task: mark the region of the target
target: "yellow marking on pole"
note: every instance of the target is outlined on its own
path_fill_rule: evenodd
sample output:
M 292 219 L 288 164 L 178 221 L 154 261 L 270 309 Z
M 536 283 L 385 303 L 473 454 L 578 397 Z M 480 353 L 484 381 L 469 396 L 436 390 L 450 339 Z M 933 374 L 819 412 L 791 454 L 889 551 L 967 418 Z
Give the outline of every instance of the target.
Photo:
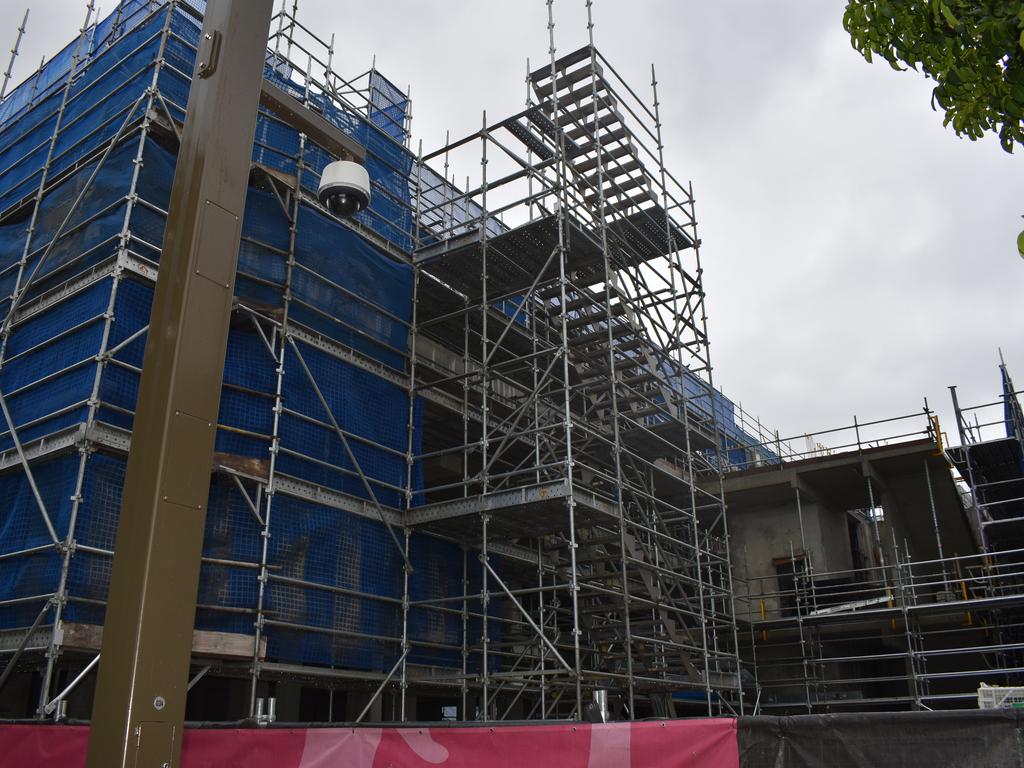
M 961 580 L 961 589 L 964 601 L 969 600 L 968 593 L 965 580 Z M 966 625 L 973 625 L 973 619 L 971 611 L 967 609 L 966 616 Z
M 933 414 L 931 418 L 932 423 L 935 435 L 935 439 L 937 444 L 937 448 L 933 455 L 938 456 L 944 455 L 944 448 L 938 414 Z

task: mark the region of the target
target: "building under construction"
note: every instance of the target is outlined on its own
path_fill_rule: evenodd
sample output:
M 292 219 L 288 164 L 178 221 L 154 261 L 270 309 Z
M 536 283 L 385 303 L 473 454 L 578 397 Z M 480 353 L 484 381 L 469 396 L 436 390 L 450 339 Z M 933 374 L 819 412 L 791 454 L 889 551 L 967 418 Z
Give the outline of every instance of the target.
M 752 421 L 717 389 L 711 373 L 700 248 L 691 188 L 664 166 L 657 82 L 631 87 L 591 43 L 532 69 L 525 108 L 431 150 L 411 143 L 411 100 L 374 68 L 342 78 L 333 46 L 283 5 L 271 24 L 263 80 L 359 146 L 374 189 L 369 207 L 350 220 L 336 217 L 316 197 L 320 174 L 333 156 L 318 136 L 296 130 L 271 102 L 260 107 L 247 192 L 207 516 L 187 716 L 190 720 L 319 722 L 581 720 L 595 699 L 616 718 L 974 707 L 979 683 L 1013 687 L 1024 672 L 1021 561 L 1024 419 L 1004 365 L 1002 396 L 989 408 L 957 408 L 959 447 L 951 448 L 932 410 L 786 441 Z M 200 1 L 124 0 L 104 19 L 87 18 L 78 37 L 0 101 L 0 651 L 0 716 L 89 719 L 122 488 L 172 181 L 202 22 Z

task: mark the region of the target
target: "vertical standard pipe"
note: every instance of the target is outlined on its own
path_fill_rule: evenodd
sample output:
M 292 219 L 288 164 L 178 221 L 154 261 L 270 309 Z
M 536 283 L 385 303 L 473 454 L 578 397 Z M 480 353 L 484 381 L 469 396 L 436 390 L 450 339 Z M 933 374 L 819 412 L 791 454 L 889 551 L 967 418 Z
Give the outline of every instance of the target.
M 0 85 L 0 102 L 4 99 L 9 82 L 11 77 L 14 64 L 19 52 L 20 44 L 26 29 L 27 21 L 30 9 L 26 8 L 22 21 L 17 30 L 16 39 L 10 52 L 11 56 L 9 60 L 8 66 L 3 76 L 3 81 Z
M 86 9 L 86 16 L 77 39 L 72 60 L 51 135 L 47 139 L 48 146 L 46 158 L 40 173 L 40 181 L 33 198 L 32 211 L 26 231 L 26 237 L 10 304 L 0 332 L 0 366 L 4 365 L 11 326 L 17 305 L 26 290 L 23 283 L 44 194 L 49 177 L 49 173 L 66 112 L 72 85 L 76 75 L 84 36 L 93 12 L 93 3 L 89 2 Z M 53 543 L 61 551 L 61 545 L 37 486 L 31 467 L 24 454 L 21 442 L 2 393 L 0 391 L 0 407 L 33 495 L 34 500 Z M 51 636 L 50 650 L 39 696 L 38 716 L 43 716 L 42 710 L 49 692 L 55 661 L 55 643 Z M 60 611 L 62 590 L 58 588 L 56 610 Z M 35 86 L 43 67 L 42 61 L 33 86 L 33 99 Z M 62 557 L 66 559 L 68 552 L 62 551 Z
M 255 626 L 249 710 L 249 717 L 255 717 L 260 668 L 260 647 L 266 631 L 264 610 L 269 572 L 268 562 L 273 504 L 276 493 L 276 472 L 281 444 L 281 422 L 287 345 L 285 341 L 289 330 L 293 275 L 296 263 L 295 257 L 303 175 L 306 167 L 305 161 L 307 136 L 300 132 L 296 166 L 295 185 L 292 190 L 291 205 L 289 213 L 289 237 L 285 268 L 285 279 L 282 295 L 282 312 L 280 329 L 275 328 L 270 338 L 270 352 L 276 349 L 275 364 L 275 387 L 269 465 L 261 538 Z
M 409 362 L 406 458 L 405 511 L 410 511 L 414 503 L 415 447 L 416 427 L 415 423 L 416 403 L 417 324 L 419 297 L 420 271 L 414 264 L 411 316 L 411 325 L 408 332 Z M 402 659 L 400 680 L 401 720 L 406 722 L 406 696 L 408 684 L 407 672 L 409 600 L 410 560 L 410 529 L 404 528 L 404 548 L 402 612 Z M 418 151 L 415 196 L 415 206 L 412 237 L 414 245 L 418 242 L 421 195 L 420 181 L 421 177 L 420 169 L 422 162 L 422 141 Z
M 482 695 L 481 716 L 484 721 L 490 720 L 489 685 L 490 681 L 489 658 L 489 593 L 487 560 L 488 562 L 488 527 L 489 515 L 485 513 L 481 515 L 482 539 L 480 560 L 481 564 L 481 591 L 482 633 L 482 660 L 481 664 L 482 686 Z
M 538 563 L 537 567 L 538 583 L 538 624 L 543 633 L 546 621 L 545 612 L 544 574 L 543 569 L 543 548 L 542 541 L 538 538 L 537 545 L 537 551 Z M 546 656 L 546 647 L 542 639 L 538 638 L 539 669 L 541 670 L 539 677 L 539 694 L 540 708 L 543 719 L 546 703 L 546 695 L 547 679 L 544 671 Z
M 938 520 L 933 488 L 930 475 L 930 470 L 927 457 L 923 459 L 925 478 L 927 487 L 929 502 L 937 548 L 938 559 L 942 562 L 943 578 L 944 587 L 948 592 L 948 579 L 946 571 L 944 552 Z
M 812 610 L 817 610 L 816 595 L 815 586 L 813 576 L 814 567 L 811 554 L 808 550 L 805 537 L 805 531 L 803 522 L 802 505 L 802 499 L 799 486 L 794 486 L 795 496 L 800 531 L 801 543 L 806 571 L 809 578 L 812 603 Z
M 462 590 L 461 627 L 462 640 L 461 651 L 461 673 L 460 686 L 461 702 L 460 719 L 464 722 L 468 720 L 467 714 L 468 694 L 468 658 L 469 654 L 468 643 L 468 591 L 469 587 L 468 570 L 468 549 L 463 545 Z
M 172 191 L 150 327 L 162 331 L 148 336 L 117 537 L 88 755 L 90 768 L 138 765 L 180 765 L 181 743 L 206 508 L 240 236 L 272 6 L 271 0 L 211 0 L 207 6 Z
M 620 581 L 622 592 L 622 616 L 624 631 L 622 642 L 625 651 L 629 718 L 634 719 L 634 705 L 635 691 L 630 594 L 628 572 L 624 491 L 627 486 L 624 482 L 621 461 L 622 450 L 620 432 L 616 354 L 612 308 L 612 284 L 618 278 L 613 273 L 607 233 L 604 155 L 601 132 L 602 126 L 599 118 L 601 105 L 598 95 L 597 77 L 598 65 L 593 33 L 592 0 L 586 1 L 588 39 L 590 50 L 590 86 L 594 125 L 592 139 L 596 160 L 596 180 L 598 215 L 597 219 L 604 267 L 604 310 L 608 351 L 608 382 L 611 399 L 612 451 L 617 489 L 616 500 L 618 523 Z
M 694 572 L 697 578 L 698 611 L 701 625 L 701 635 L 707 715 L 711 716 L 712 696 L 710 684 L 710 664 L 707 640 L 707 623 L 701 550 L 701 539 L 697 517 L 697 481 L 694 469 L 691 436 L 689 399 L 686 390 L 686 383 L 683 379 L 679 385 L 680 407 L 684 431 L 684 455 L 686 466 L 688 493 L 690 506 L 689 523 L 693 538 Z M 676 273 L 683 274 L 682 261 L 675 243 L 667 213 L 670 209 L 667 190 L 667 174 L 665 168 L 656 71 L 652 64 L 652 89 L 659 173 L 662 192 L 662 206 L 666 212 L 665 223 L 666 248 L 670 252 L 668 269 L 672 300 L 672 313 L 677 319 L 681 313 Z M 684 372 L 687 368 L 683 355 L 684 344 L 675 342 L 677 363 Z M 738 654 L 737 657 L 737 676 L 738 688 L 742 697 L 742 687 L 739 683 Z M 724 519 L 724 493 L 720 497 Z M 690 218 L 695 229 L 695 215 L 691 214 Z M 693 244 L 698 242 L 694 228 Z M 712 392 L 712 406 L 710 410 L 714 413 Z M 720 444 L 716 436 L 716 446 Z
M 566 500 L 569 538 L 569 558 L 570 570 L 569 587 L 571 604 L 575 706 L 575 718 L 581 718 L 583 713 L 581 677 L 581 661 L 578 583 L 577 546 L 574 488 L 574 466 L 572 446 L 572 427 L 566 286 L 568 280 L 566 266 L 565 223 L 567 212 L 567 176 L 564 133 L 558 130 L 557 171 L 557 229 L 559 272 L 559 301 L 562 368 L 563 378 L 563 420 L 565 439 L 565 466 L 568 491 Z M 550 63 L 552 87 L 551 102 L 551 120 L 557 124 L 558 99 L 556 53 L 554 39 L 553 0 L 547 0 Z
M 489 421 L 489 380 L 488 367 L 489 355 L 488 320 L 489 312 L 488 295 L 487 162 L 488 135 L 486 112 L 482 116 L 481 143 L 481 213 L 480 236 L 481 260 L 481 360 L 480 364 L 481 388 L 481 471 L 480 483 L 482 495 L 486 495 L 489 489 L 488 475 Z M 482 715 L 484 722 L 491 719 L 489 651 L 489 599 L 487 562 L 488 558 L 488 515 L 484 513 L 481 517 L 482 537 L 481 566 L 482 576 L 481 606 L 482 610 Z M 469 204 L 468 191 L 470 187 L 467 183 L 467 219 Z
M 810 690 L 810 675 L 808 667 L 808 657 L 806 646 L 805 634 L 797 576 L 795 554 L 793 550 L 792 542 L 790 542 L 790 551 L 791 555 L 790 564 L 793 581 L 793 591 L 794 603 L 796 611 L 803 670 L 806 708 L 809 715 L 813 712 Z
M 981 543 L 982 552 L 988 553 L 989 549 L 988 540 L 986 529 L 982 516 L 980 501 L 974 479 L 973 465 L 970 454 L 971 449 L 964 423 L 963 414 L 958 401 L 956 386 L 949 386 L 956 419 L 961 449 L 963 453 L 963 460 L 966 465 L 968 475 L 967 480 L 974 506 L 977 528 Z
M 802 511 L 802 506 L 800 490 L 799 486 L 794 486 L 796 507 L 797 511 L 799 529 L 802 553 L 805 559 L 809 559 L 809 555 L 806 542 Z
M 481 385 L 481 491 L 485 496 L 489 490 L 488 476 L 489 434 L 490 423 L 489 416 L 489 389 L 490 379 L 488 370 L 490 357 L 488 327 L 489 308 L 488 273 L 488 207 L 487 194 L 488 134 L 486 112 L 483 112 L 481 136 L 481 214 L 480 237 L 481 267 L 481 361 L 480 365 Z M 467 183 L 467 210 L 469 204 Z
M 895 531 L 892 529 L 893 544 L 896 562 L 895 567 L 896 585 L 900 595 L 900 605 L 904 626 L 904 634 L 906 647 L 909 683 L 908 687 L 914 703 L 914 708 L 918 710 L 923 709 L 916 665 L 916 657 L 910 615 L 908 609 L 907 589 L 903 576 L 898 546 L 895 540 Z M 906 553 L 909 572 L 909 550 Z
M 878 560 L 877 564 L 881 571 L 883 581 L 887 587 L 889 582 L 886 566 L 886 561 L 882 545 L 881 537 L 872 481 L 870 473 L 865 474 L 869 498 L 869 513 L 872 525 L 873 536 L 877 550 L 877 556 Z
M 403 566 L 402 624 L 401 637 L 400 682 L 400 722 L 407 722 L 407 690 L 408 686 L 407 667 L 407 660 L 410 648 L 408 628 L 409 622 L 409 581 L 412 570 L 409 559 L 410 537 L 410 528 L 404 528 L 404 548 L 405 562 Z
M 131 238 L 131 220 L 138 202 L 137 190 L 151 123 L 150 117 L 158 91 L 159 78 L 165 63 L 165 54 L 174 12 L 174 5 L 169 5 L 166 11 L 154 62 L 149 91 L 144 97 L 142 112 L 145 116 L 139 133 L 118 245 L 118 263 L 127 257 Z M 60 625 L 66 603 L 65 592 L 73 557 L 78 515 L 81 508 L 88 458 L 92 450 L 91 445 L 85 444 L 80 447 L 80 458 L 67 533 L 64 540 L 60 581 L 55 605 L 54 626 Z M 100 407 L 100 389 L 107 363 L 108 346 L 115 317 L 114 312 L 122 276 L 120 271 L 115 271 L 104 320 L 101 340 L 86 420 L 86 433 L 90 434 Z M 53 634 L 51 641 L 39 697 L 39 708 L 43 707 L 49 694 L 55 666 L 60 657 L 58 650 L 58 634 Z M 123 133 L 136 109 L 133 104 L 115 139 Z M 114 138 L 98 164 L 102 164 L 116 142 Z

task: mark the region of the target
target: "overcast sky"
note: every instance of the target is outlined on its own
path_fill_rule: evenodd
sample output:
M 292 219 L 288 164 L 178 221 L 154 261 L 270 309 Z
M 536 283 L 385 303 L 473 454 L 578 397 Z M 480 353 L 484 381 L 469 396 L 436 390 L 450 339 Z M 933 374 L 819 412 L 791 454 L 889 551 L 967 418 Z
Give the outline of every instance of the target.
M 975 143 L 957 138 L 930 107 L 930 83 L 915 72 L 896 73 L 885 62 L 868 65 L 851 47 L 841 24 L 842 0 L 594 0 L 597 46 L 640 93 L 649 93 L 650 63 L 657 65 L 668 164 L 676 178 L 693 180 L 701 233 L 716 384 L 784 436 L 833 427 L 918 411 L 925 396 L 944 415 L 944 428 L 954 433 L 946 385 L 959 384 L 962 403 L 980 403 L 998 397 L 997 347 L 1001 347 L 1019 388 L 1024 387 L 1024 261 L 1016 254 L 1015 237 L 1024 225 L 1024 156 L 1004 154 L 994 136 Z M 442 145 L 446 128 L 455 136 L 475 131 L 485 108 L 492 121 L 523 108 L 527 56 L 536 64 L 547 59 L 546 7 L 543 0 L 300 0 L 300 19 L 325 36 L 337 32 L 337 69 L 345 75 L 363 71 L 375 53 L 379 70 L 402 87 L 412 85 L 415 136 L 429 149 Z M 17 82 L 74 36 L 84 14 L 85 0 L 31 0 L 32 12 L 14 75 Z M 586 42 L 584 0 L 555 0 L 556 46 L 563 54 Z M 2 50 L 9 48 L 27 0 L 2 0 Z

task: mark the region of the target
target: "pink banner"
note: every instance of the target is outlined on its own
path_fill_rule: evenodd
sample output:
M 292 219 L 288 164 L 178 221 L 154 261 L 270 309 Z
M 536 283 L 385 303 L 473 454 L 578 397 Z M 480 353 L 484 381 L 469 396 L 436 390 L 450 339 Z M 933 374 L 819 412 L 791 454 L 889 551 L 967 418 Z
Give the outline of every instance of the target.
M 189 729 L 185 733 L 181 768 L 220 768 L 237 765 L 249 768 L 417 768 L 433 766 L 448 768 L 531 768 L 553 765 L 568 768 L 739 768 L 735 720 L 722 718 L 628 723 L 450 727 L 274 729 Z M 39 768 L 84 768 L 88 736 L 87 726 L 0 725 L 0 765 Z

